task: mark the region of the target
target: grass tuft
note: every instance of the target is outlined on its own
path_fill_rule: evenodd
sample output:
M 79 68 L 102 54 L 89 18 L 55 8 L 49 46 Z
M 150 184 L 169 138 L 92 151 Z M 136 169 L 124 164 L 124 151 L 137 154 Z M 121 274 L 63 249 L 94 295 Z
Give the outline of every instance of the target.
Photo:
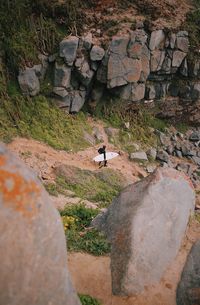
M 79 294 L 79 297 L 82 305 L 101 305 L 101 303 L 96 299 L 88 295 Z

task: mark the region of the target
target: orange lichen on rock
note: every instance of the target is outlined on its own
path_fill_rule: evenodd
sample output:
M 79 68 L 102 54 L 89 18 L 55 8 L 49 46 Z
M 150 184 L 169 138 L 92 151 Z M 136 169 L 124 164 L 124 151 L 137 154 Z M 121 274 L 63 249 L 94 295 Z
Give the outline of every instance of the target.
M 34 181 L 28 181 L 23 178 L 20 174 L 10 172 L 4 169 L 0 169 L 0 195 L 2 196 L 2 200 L 3 204 L 9 206 L 19 212 L 24 216 L 29 218 L 33 216 L 37 213 L 38 208 L 37 204 L 37 200 L 40 194 L 40 190 Z
M 0 155 L 0 166 L 3 166 L 6 162 L 6 157 L 4 155 Z

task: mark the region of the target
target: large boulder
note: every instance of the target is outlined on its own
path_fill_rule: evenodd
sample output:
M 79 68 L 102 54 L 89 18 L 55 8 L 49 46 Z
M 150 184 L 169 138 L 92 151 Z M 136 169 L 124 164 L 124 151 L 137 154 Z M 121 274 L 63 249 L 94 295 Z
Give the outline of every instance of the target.
M 7 305 L 42 305 L 46 304 L 67 305 L 80 305 L 79 300 L 72 286 L 67 266 L 67 254 L 65 237 L 60 217 L 57 211 L 53 205 L 47 193 L 35 175 L 19 160 L 4 147 L 0 144 L 0 249 L 0 304 Z
M 83 57 L 84 58 L 78 58 L 75 63 L 76 69 L 77 74 L 78 78 L 82 84 L 82 85 L 87 86 L 90 84 L 94 75 L 94 71 L 90 69 L 90 66 L 87 60 Z
M 157 31 L 153 31 L 151 34 L 149 46 L 150 50 L 152 51 L 156 49 L 163 49 L 165 41 L 165 35 L 163 31 L 164 30 L 155 30 Z
M 143 99 L 145 95 L 145 84 L 143 83 L 134 83 L 136 84 L 132 84 L 132 89 L 131 96 L 130 100 L 131 98 L 131 101 L 139 101 Z
M 167 268 L 178 252 L 182 239 L 184 235 L 190 214 L 194 209 L 195 194 L 191 183 L 185 175 L 173 169 L 169 169 L 159 168 L 151 175 L 141 181 L 131 185 L 124 189 L 112 203 L 106 212 L 93 221 L 93 225 L 104 232 L 111 243 L 112 248 L 111 255 L 112 290 L 114 294 L 130 296 L 142 292 L 144 288 L 159 281 Z
M 74 61 L 76 58 L 77 51 L 79 42 L 79 38 L 78 38 L 75 36 L 70 36 L 64 39 L 60 42 L 60 49 L 59 53 L 60 57 L 63 57 L 67 65 L 72 66 Z
M 70 112 L 73 113 L 78 113 L 81 109 L 83 106 L 85 102 L 86 93 L 83 89 L 83 91 L 79 90 L 74 90 L 71 95 L 71 101 Z
M 196 305 L 200 304 L 200 240 L 194 244 L 189 254 L 185 265 L 182 274 L 177 290 L 177 305 Z
M 161 70 L 165 57 L 165 51 L 155 50 L 151 52 L 151 58 L 150 62 L 151 72 L 155 72 Z
M 181 66 L 181 64 L 186 56 L 188 54 L 181 51 L 177 50 L 175 52 L 174 50 L 172 62 L 172 67 L 173 67 L 177 68 Z
M 104 49 L 98 46 L 94 45 L 91 50 L 90 55 L 90 59 L 93 61 L 98 61 L 102 60 L 105 54 L 105 53 Z
M 24 70 L 20 70 L 19 72 L 18 79 L 19 85 L 21 89 L 23 94 L 27 95 L 34 96 L 38 94 L 40 90 L 40 85 L 39 80 L 37 76 L 34 68 L 30 68 L 26 67 Z
M 181 31 L 179 32 L 178 32 L 176 36 L 177 36 L 176 41 L 176 48 L 186 53 L 188 52 L 189 47 L 188 32 L 186 31 Z
M 61 64 L 56 63 L 55 65 L 54 84 L 55 87 L 60 87 L 69 88 L 70 86 L 71 72 L 71 68 L 70 68 L 63 64 L 59 65 Z

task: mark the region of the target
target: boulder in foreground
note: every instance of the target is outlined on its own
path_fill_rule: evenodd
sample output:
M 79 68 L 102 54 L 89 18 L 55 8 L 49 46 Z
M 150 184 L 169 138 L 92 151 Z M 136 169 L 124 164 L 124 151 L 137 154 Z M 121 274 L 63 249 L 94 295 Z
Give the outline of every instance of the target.
M 7 305 L 42 305 L 46 304 L 59 305 L 80 305 L 79 300 L 72 286 L 67 266 L 66 243 L 62 224 L 58 212 L 53 206 L 47 193 L 33 173 L 19 160 L 2 145 L 0 145 L 0 247 L 0 304 Z
M 194 244 L 189 254 L 184 268 L 182 274 L 180 282 L 178 286 L 177 293 L 177 305 L 196 305 L 200 304 L 200 240 Z
M 195 195 L 191 183 L 185 175 L 173 169 L 169 169 L 159 168 L 152 174 L 141 181 L 131 185 L 124 189 L 102 216 L 97 218 L 93 221 L 93 225 L 104 232 L 111 243 L 111 260 L 112 288 L 114 295 L 122 295 L 131 296 L 142 292 L 145 287 L 159 282 L 165 271 L 178 252 L 182 239 L 184 235 L 190 214 L 194 207 Z

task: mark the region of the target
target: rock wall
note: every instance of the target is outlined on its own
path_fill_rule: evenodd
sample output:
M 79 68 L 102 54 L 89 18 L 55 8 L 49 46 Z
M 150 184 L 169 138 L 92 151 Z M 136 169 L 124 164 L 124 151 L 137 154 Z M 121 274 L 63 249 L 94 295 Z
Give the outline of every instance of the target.
M 200 59 L 195 59 L 191 62 L 188 61 L 189 49 L 189 41 L 188 32 L 184 31 L 179 31 L 176 33 L 157 30 L 150 33 L 146 33 L 141 22 L 135 31 L 131 31 L 126 35 L 113 37 L 107 50 L 93 43 L 91 34 L 79 38 L 74 36 L 70 36 L 61 41 L 59 47 L 59 53 L 48 56 L 41 56 L 41 65 L 37 65 L 32 68 L 27 68 L 19 72 L 18 80 L 23 93 L 33 95 L 38 94 L 40 87 L 40 83 L 43 79 L 48 64 L 54 64 L 54 75 L 53 94 L 58 103 L 61 108 L 66 108 L 70 112 L 78 112 L 87 100 L 91 104 L 96 105 L 102 97 L 104 90 L 108 90 L 122 99 L 132 103 L 140 102 L 151 103 L 157 100 L 160 110 L 160 116 L 170 118 L 176 117 L 181 119 L 184 117 L 189 121 L 197 124 L 200 117 L 200 106 Z

